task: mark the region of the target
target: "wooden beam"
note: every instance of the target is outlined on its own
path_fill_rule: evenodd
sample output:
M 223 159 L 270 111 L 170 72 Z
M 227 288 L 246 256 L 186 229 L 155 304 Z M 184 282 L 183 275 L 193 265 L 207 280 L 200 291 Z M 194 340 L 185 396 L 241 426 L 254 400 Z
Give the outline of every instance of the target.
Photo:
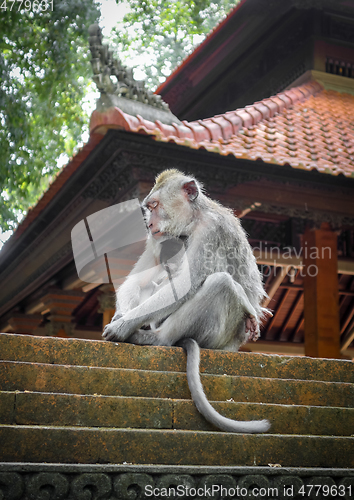
M 343 334 L 352 320 L 352 319 L 354 315 L 354 309 L 353 304 L 350 304 L 349 308 L 348 306 L 348 311 L 343 321 L 343 324 L 341 330 L 341 334 Z
M 338 272 L 339 274 L 352 275 L 353 277 L 354 273 L 354 262 L 353 260 L 345 259 L 338 259 Z
M 289 289 L 286 289 L 284 292 L 282 297 L 280 301 L 277 306 L 276 310 L 271 319 L 268 323 L 267 326 L 265 333 L 265 337 L 266 339 L 273 325 L 274 324 L 279 312 L 281 311 L 284 304 L 289 294 Z
M 341 347 L 340 349 L 342 353 L 347 349 L 354 339 L 354 327 L 353 329 L 349 331 L 347 335 L 345 337 L 341 345 Z
M 301 299 L 302 299 L 303 293 L 302 291 L 299 291 L 295 300 L 283 324 L 282 329 L 278 337 L 279 340 L 282 340 L 283 335 L 286 331 L 293 315 Z
M 303 312 L 302 312 L 298 321 L 294 329 L 289 338 L 289 341 L 294 341 L 302 328 L 304 323 L 304 317 Z
M 340 347 L 339 308 L 338 283 L 337 242 L 337 236 L 330 228 L 328 224 L 323 224 L 319 230 L 307 230 L 303 237 L 304 273 L 304 307 L 305 329 L 305 352 L 307 356 L 327 358 L 341 358 Z
M 245 184 L 241 183 L 229 189 L 227 193 L 228 198 L 233 199 L 243 199 L 247 205 L 249 199 L 252 204 L 252 200 L 257 200 L 257 203 L 264 204 L 274 203 L 279 206 L 295 208 L 302 210 L 306 207 L 309 212 L 317 210 L 327 214 L 330 205 L 332 214 L 342 216 L 344 214 L 348 217 L 354 216 L 354 208 L 352 191 L 348 189 L 347 193 L 339 192 L 333 187 L 333 192 L 327 191 L 325 197 L 323 191 L 319 189 L 315 189 L 311 187 L 300 189 L 294 184 L 282 184 L 280 190 L 278 181 L 269 180 L 260 182 L 251 182 L 247 183 L 247 201 L 245 198 Z
M 267 307 L 270 302 L 271 301 L 282 282 L 287 273 L 288 268 L 284 267 L 275 267 L 274 270 L 274 278 L 270 285 L 268 292 L 268 296 L 263 303 L 263 307 Z
M 289 252 L 282 252 L 277 248 L 270 249 L 254 248 L 253 253 L 256 258 L 258 264 L 281 267 L 292 267 L 303 270 L 303 252 L 298 252 L 298 255 L 290 255 Z M 350 275 L 354 275 L 354 259 L 338 259 L 338 274 Z
M 254 248 L 253 253 L 256 259 L 258 264 L 265 265 L 280 267 L 287 267 L 285 268 L 293 267 L 296 269 L 302 269 L 303 265 L 302 259 L 301 255 L 297 256 L 282 252 L 277 248 L 266 249 L 258 248 Z

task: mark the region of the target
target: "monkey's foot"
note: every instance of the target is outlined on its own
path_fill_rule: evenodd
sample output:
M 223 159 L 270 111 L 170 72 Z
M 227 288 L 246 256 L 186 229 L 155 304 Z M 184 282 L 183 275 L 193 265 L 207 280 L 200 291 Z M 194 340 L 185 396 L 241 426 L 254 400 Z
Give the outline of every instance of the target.
M 137 344 L 142 345 L 157 345 L 158 343 L 158 338 L 156 334 L 151 330 L 146 330 L 140 329 L 131 335 L 128 340 L 129 343 Z
M 119 341 L 121 340 L 117 334 L 114 327 L 112 323 L 106 325 L 102 334 L 102 337 L 105 339 L 103 340 L 112 341 Z
M 253 315 L 248 315 L 245 321 L 245 329 L 247 334 L 249 331 L 249 335 L 248 340 L 252 340 L 256 341 L 258 339 L 259 335 L 259 328 L 258 323 L 256 319 Z
M 110 341 L 120 341 L 124 342 L 130 334 L 134 332 L 135 328 L 134 324 L 130 321 L 126 321 L 121 317 L 105 326 L 104 330 L 102 335 L 105 340 Z

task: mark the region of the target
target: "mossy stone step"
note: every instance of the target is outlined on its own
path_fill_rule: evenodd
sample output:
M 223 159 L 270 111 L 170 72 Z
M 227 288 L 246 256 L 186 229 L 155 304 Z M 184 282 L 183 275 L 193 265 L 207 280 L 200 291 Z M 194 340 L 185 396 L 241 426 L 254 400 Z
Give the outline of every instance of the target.
M 137 346 L 130 344 L 74 339 L 66 339 L 50 337 L 36 337 L 27 335 L 7 334 L 0 334 L 0 356 L 2 360 L 86 366 L 139 369 L 147 370 L 185 372 L 186 366 L 186 358 L 182 349 L 175 347 L 165 347 Z M 201 371 L 207 373 L 262 377 L 343 382 L 354 383 L 354 364 L 347 360 L 315 359 L 309 358 L 258 354 L 254 353 L 235 353 L 202 349 L 201 354 Z
M 138 428 L 213 431 L 217 430 L 203 418 L 192 401 L 161 398 L 148 398 L 76 395 L 28 392 L 0 392 L 0 424 L 15 425 L 85 426 L 90 427 Z M 255 403 L 212 402 L 213 406 L 222 414 L 230 418 L 241 420 L 268 419 L 272 422 L 271 434 L 298 434 L 340 436 L 349 436 L 353 434 L 354 424 L 354 408 L 336 408 L 309 406 L 263 404 Z
M 349 468 L 354 466 L 354 438 L 346 437 L 330 437 L 295 435 L 289 436 L 267 434 L 255 435 L 232 434 L 221 432 L 207 432 L 168 430 L 124 429 L 75 427 L 17 426 L 0 425 L 0 461 L 7 462 L 92 463 L 115 463 L 200 465 L 265 466 L 271 464 L 279 464 L 284 467 L 328 467 Z
M 190 399 L 190 394 L 185 373 L 89 367 L 70 366 L 0 361 L 0 391 L 27 391 L 79 394 L 95 394 L 115 396 L 127 396 L 184 399 Z M 354 407 L 354 384 L 330 382 L 288 380 L 267 378 L 202 374 L 201 379 L 209 400 L 218 401 L 226 401 L 230 399 L 240 402 L 247 402 L 320 406 L 349 407 Z
M 181 348 L 151 347 L 73 339 L 45 338 L 0 333 L 0 409 L 0 462 L 104 463 L 121 464 L 125 463 L 203 466 L 265 466 L 278 463 L 284 467 L 311 467 L 342 468 L 354 467 L 354 440 L 352 436 L 354 419 L 354 371 L 352 362 L 201 350 L 202 382 L 208 397 L 223 415 L 240 420 L 268 418 L 273 424 L 268 434 L 254 435 L 232 434 L 213 429 L 197 411 L 190 397 L 185 371 L 185 354 Z

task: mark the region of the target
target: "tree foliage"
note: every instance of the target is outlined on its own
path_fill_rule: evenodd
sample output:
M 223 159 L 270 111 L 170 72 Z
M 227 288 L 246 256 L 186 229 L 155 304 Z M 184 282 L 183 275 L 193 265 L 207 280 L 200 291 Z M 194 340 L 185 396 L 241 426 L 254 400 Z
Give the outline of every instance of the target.
M 63 153 L 71 156 L 89 119 L 81 106 L 92 75 L 89 62 L 88 43 L 88 26 L 99 19 L 100 12 L 95 0 L 54 0 L 52 11 L 48 0 L 0 0 L 0 116 L 0 229 L 4 230 L 15 227 L 18 220 L 43 192 L 59 167 L 57 161 Z M 129 66 L 138 66 L 151 89 L 162 82 L 239 0 L 145 0 L 115 0 L 129 5 L 130 10 L 112 32 L 111 43 L 115 44 L 119 57 Z
M 84 127 L 88 119 L 81 106 L 91 74 L 88 50 L 88 26 L 99 19 L 100 13 L 94 0 L 54 0 L 53 9 L 47 3 L 47 10 L 32 10 L 40 3 L 0 0 L 1 11 L 0 16 L 0 184 L 0 227 L 4 230 L 15 227 L 18 218 L 37 200 L 58 168 L 57 160 L 62 153 L 72 154 L 74 147 L 80 139 Z M 43 8 L 46 2 L 41 2 Z
M 141 74 L 146 78 L 148 86 L 152 89 L 156 88 L 182 61 L 193 49 L 228 13 L 241 0 L 191 0 L 117 0 L 117 4 L 123 2 L 129 4 L 130 10 L 112 32 L 111 41 L 116 44 L 119 57 L 129 66 L 132 60 L 139 61 L 134 65 L 141 70 Z

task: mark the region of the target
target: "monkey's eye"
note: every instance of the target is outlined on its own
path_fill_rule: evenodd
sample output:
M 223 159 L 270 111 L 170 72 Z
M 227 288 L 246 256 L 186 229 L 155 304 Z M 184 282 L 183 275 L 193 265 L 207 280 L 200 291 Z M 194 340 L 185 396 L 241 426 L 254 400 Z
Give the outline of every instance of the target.
M 154 202 L 150 202 L 147 206 L 147 207 L 150 212 L 158 206 L 158 202 L 156 201 L 152 201 Z

